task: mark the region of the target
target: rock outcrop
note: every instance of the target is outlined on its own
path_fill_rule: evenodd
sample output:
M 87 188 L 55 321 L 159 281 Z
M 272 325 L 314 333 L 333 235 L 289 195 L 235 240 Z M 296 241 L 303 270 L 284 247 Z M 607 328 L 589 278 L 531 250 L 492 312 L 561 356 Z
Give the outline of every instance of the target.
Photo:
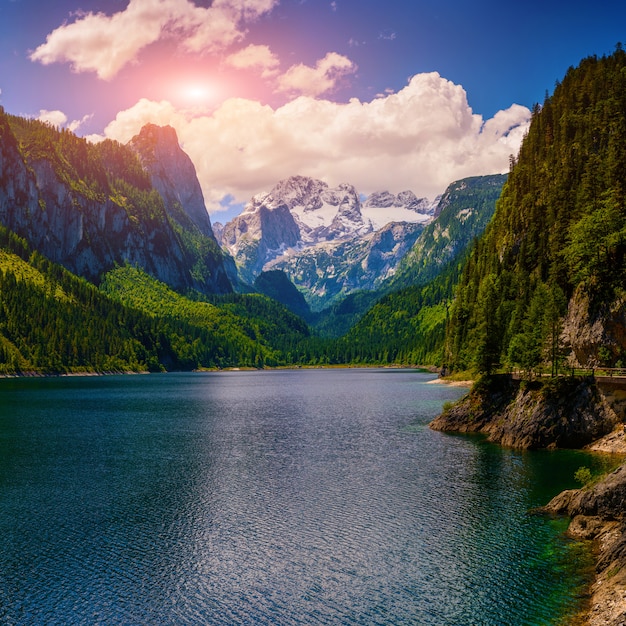
M 363 209 L 374 208 L 382 208 L 387 209 L 393 207 L 403 207 L 408 210 L 425 215 L 433 216 L 439 197 L 433 203 L 425 198 L 417 198 L 413 191 L 408 190 L 395 195 L 387 191 L 372 193 L 363 204 Z
M 250 284 L 262 272 L 267 263 L 281 254 L 288 248 L 297 245 L 300 241 L 300 231 L 287 205 L 285 203 L 272 206 L 250 204 L 242 214 L 224 226 L 221 235 L 221 243 L 231 255 L 236 259 L 242 278 Z
M 498 375 L 478 382 L 464 399 L 437 417 L 430 425 L 432 429 L 449 432 L 480 433 L 487 435 L 489 440 L 508 447 L 529 449 L 552 448 L 580 448 L 611 432 L 619 421 L 618 417 L 591 379 L 558 379 L 549 383 L 529 383 L 521 384 L 507 375 Z
M 540 511 L 548 514 L 569 516 L 571 520 L 568 532 L 574 538 L 595 541 L 597 550 L 596 567 L 596 579 L 591 589 L 592 594 L 587 619 L 588 626 L 623 626 L 626 622 L 626 465 L 623 465 L 595 485 L 578 490 L 568 490 L 556 496 Z
M 204 236 L 214 238 L 209 216 L 195 168 L 190 158 L 180 147 L 175 130 L 169 126 L 162 127 L 152 124 L 147 124 L 141 129 L 140 133 L 132 138 L 128 145 L 137 153 L 143 166 L 150 173 L 152 185 L 162 197 L 169 215 L 184 227 L 188 229 L 190 220 Z
M 588 292 L 580 286 L 574 293 L 568 304 L 568 311 L 564 321 L 562 335 L 564 344 L 571 347 L 572 355 L 575 365 L 583 367 L 595 367 L 604 362 L 617 362 L 626 352 L 626 296 L 622 294 L 615 297 L 612 302 L 605 302 L 600 306 L 594 306 Z

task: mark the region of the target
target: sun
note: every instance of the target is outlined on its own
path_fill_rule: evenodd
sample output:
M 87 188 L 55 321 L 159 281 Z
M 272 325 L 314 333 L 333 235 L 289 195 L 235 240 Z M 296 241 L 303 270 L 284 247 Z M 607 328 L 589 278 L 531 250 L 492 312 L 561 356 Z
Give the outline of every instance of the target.
M 175 87 L 176 99 L 182 104 L 189 106 L 197 107 L 205 106 L 214 101 L 217 96 L 217 91 L 214 85 L 208 82 L 200 80 L 201 81 L 179 82 Z
M 185 86 L 183 90 L 183 95 L 187 100 L 199 102 L 209 100 L 213 94 L 213 90 L 209 86 L 205 84 L 195 83 L 197 84 L 190 84 Z

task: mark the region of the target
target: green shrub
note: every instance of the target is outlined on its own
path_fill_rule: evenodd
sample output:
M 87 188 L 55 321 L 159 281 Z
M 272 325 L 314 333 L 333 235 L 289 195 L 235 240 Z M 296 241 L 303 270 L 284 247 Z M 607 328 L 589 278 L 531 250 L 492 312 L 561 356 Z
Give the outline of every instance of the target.
M 575 480 L 583 486 L 587 485 L 591 482 L 592 476 L 591 470 L 587 466 L 582 466 L 575 472 L 574 476 Z

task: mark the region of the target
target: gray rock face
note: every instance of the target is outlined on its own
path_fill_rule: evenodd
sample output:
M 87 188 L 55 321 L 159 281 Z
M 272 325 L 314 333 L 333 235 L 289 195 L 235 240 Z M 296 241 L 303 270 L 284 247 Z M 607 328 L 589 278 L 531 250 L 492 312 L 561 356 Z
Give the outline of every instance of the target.
M 400 193 L 396 196 L 387 191 L 372 193 L 363 204 L 364 207 L 381 208 L 400 207 L 404 207 L 412 211 L 426 215 L 433 215 L 436 207 L 436 202 L 434 203 L 425 198 L 418 198 L 412 191 L 408 190 Z
M 274 258 L 283 253 L 286 248 L 297 245 L 300 240 L 300 231 L 286 204 L 272 204 L 266 205 L 262 203 L 250 210 L 246 210 L 239 216 L 224 226 L 221 235 L 222 244 L 236 258 L 243 279 L 251 283 L 262 272 L 265 265 Z
M 140 133 L 132 138 L 129 145 L 138 155 L 143 166 L 150 173 L 152 184 L 162 197 L 168 213 L 185 227 L 189 227 L 188 219 L 206 236 L 214 236 L 195 168 L 190 158 L 180 147 L 175 130 L 169 126 L 162 127 L 147 123 L 142 129 Z
M 365 202 L 364 206 L 370 207 L 381 208 L 388 208 L 394 206 L 396 202 L 396 197 L 388 191 L 382 192 L 375 192 L 370 195 Z
M 365 235 L 374 230 L 372 224 L 366 222 L 361 212 L 361 204 L 357 193 L 354 187 L 343 183 L 336 188 L 323 193 L 322 199 L 333 206 L 337 206 L 337 212 L 328 228 L 319 230 L 318 236 L 328 240 L 347 239 Z
M 283 270 L 299 288 L 304 288 L 307 294 L 307 300 L 314 310 L 319 310 L 330 304 L 335 300 L 355 290 L 373 290 L 394 274 L 400 260 L 414 244 L 424 227 L 419 223 L 390 223 L 382 229 L 368 235 L 350 240 L 341 240 L 313 246 L 277 257 L 274 261 L 267 264 L 267 268 Z
M 141 267 L 160 280 L 179 290 L 195 288 L 208 292 L 227 292 L 233 290 L 224 269 L 222 256 L 214 240 L 210 239 L 213 252 L 207 252 L 205 267 L 211 265 L 203 277 L 190 271 L 197 263 L 200 252 L 187 247 L 169 222 L 161 205 L 153 203 L 150 215 L 144 214 L 136 207 L 129 207 L 128 200 L 118 195 L 115 199 L 108 194 L 86 192 L 77 180 L 61 180 L 50 158 L 39 156 L 25 162 L 6 118 L 0 114 L 0 220 L 3 225 L 25 238 L 34 249 L 73 272 L 96 283 L 102 274 L 117 265 L 127 263 Z
M 450 432 L 472 432 L 488 434 L 489 440 L 510 447 L 529 449 L 554 448 L 580 448 L 612 431 L 619 418 L 602 396 L 593 382 L 585 380 L 561 380 L 557 389 L 552 391 L 538 385 L 523 389 L 506 375 L 491 378 L 488 384 L 473 389 L 465 399 L 435 419 L 431 424 L 432 429 Z
M 342 184 L 331 189 L 325 182 L 302 176 L 294 176 L 279 182 L 270 192 L 254 196 L 242 214 L 221 228 L 220 243 L 235 259 L 244 280 L 251 282 L 264 270 L 283 269 L 297 286 L 307 290 L 309 303 L 313 306 L 353 289 L 368 289 L 392 274 L 399 259 L 410 247 L 428 219 L 416 218 L 421 224 L 410 222 L 395 225 L 390 218 L 380 229 L 364 214 L 360 196 L 352 185 Z M 368 206 L 379 209 L 383 216 L 385 208 L 399 207 L 413 211 L 426 206 L 427 201 L 417 199 L 414 193 L 406 191 L 397 196 L 384 192 L 370 197 Z
M 305 212 L 314 211 L 321 208 L 323 204 L 322 196 L 328 191 L 328 185 L 322 181 L 302 176 L 293 176 L 278 183 L 267 196 L 262 194 L 258 198 L 263 198 L 263 202 L 271 207 L 274 204 L 286 204 L 290 209 L 300 205 Z
M 574 517 L 580 515 L 599 518 L 605 521 L 625 520 L 626 512 L 626 465 L 622 465 L 598 483 L 590 488 L 565 491 L 554 498 L 543 508 L 548 512 Z
M 619 296 L 610 304 L 606 304 L 599 309 L 591 306 L 589 295 L 584 289 L 578 288 L 569 302 L 567 315 L 564 322 L 562 335 L 565 345 L 571 346 L 574 365 L 585 367 L 595 367 L 605 359 L 600 356 L 600 350 L 611 353 L 614 360 L 619 359 L 626 350 L 626 303 L 623 298 Z

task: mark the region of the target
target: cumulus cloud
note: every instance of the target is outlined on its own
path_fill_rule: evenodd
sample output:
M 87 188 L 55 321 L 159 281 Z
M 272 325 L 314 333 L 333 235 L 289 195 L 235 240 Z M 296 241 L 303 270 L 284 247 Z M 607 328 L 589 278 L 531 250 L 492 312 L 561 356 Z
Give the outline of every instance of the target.
M 93 116 L 92 114 L 86 115 L 81 120 L 74 120 L 68 123 L 68 119 L 66 114 L 59 110 L 51 110 L 41 109 L 36 119 L 60 128 L 65 127 L 73 132 L 77 131 L 84 123 L 90 120 Z
M 74 22 L 60 26 L 48 35 L 45 43 L 30 54 L 30 59 L 46 65 L 56 62 L 69 62 L 75 72 L 93 71 L 101 78 L 107 80 L 113 78 L 125 65 L 135 60 L 143 48 L 165 37 L 176 37 L 184 49 L 194 52 L 203 52 L 221 50 L 242 38 L 244 34 L 242 29 L 245 22 L 256 19 L 273 8 L 280 0 L 215 0 L 209 8 L 199 7 L 189 0 L 130 0 L 126 9 L 109 16 L 101 12 L 81 14 Z
M 268 46 L 251 44 L 226 58 L 225 63 L 231 67 L 242 70 L 249 69 L 259 70 L 262 77 L 267 78 L 274 76 L 278 73 L 280 62 L 277 56 L 272 52 Z
M 51 111 L 45 109 L 41 109 L 37 118 L 38 120 L 52 125 L 58 127 L 63 127 L 67 121 L 67 116 L 63 112 L 59 110 L 55 110 Z
M 307 95 L 313 97 L 332 91 L 343 77 L 356 71 L 356 65 L 348 58 L 333 52 L 328 53 L 324 58 L 317 61 L 315 67 L 299 64 L 291 66 L 285 73 L 280 74 L 280 60 L 271 50 L 268 46 L 252 44 L 232 54 L 225 59 L 225 65 L 240 70 L 253 70 L 259 72 L 261 77 L 270 80 L 275 91 L 286 93 L 290 96 Z
M 331 51 L 313 67 L 302 64 L 295 65 L 288 69 L 278 80 L 277 90 L 286 93 L 307 95 L 313 97 L 326 93 L 334 88 L 339 80 L 345 76 L 355 72 L 358 67 L 347 57 Z
M 485 121 L 469 107 L 464 89 L 434 73 L 415 75 L 401 91 L 365 102 L 354 99 L 345 104 L 302 96 L 276 109 L 252 100 L 232 99 L 226 101 L 210 115 L 193 117 L 176 109 L 171 103 L 143 100 L 117 116 L 104 131 L 107 136 L 126 143 L 147 122 L 172 125 L 178 132 L 179 140 L 194 162 L 210 210 L 217 210 L 222 199 L 230 195 L 237 202 L 245 202 L 254 194 L 270 188 L 281 179 L 294 174 L 306 175 L 322 179 L 331 185 L 348 182 L 365 194 L 378 190 L 400 191 L 410 189 L 418 195 L 432 198 L 453 181 L 463 177 L 508 171 L 510 154 L 516 154 L 530 119 L 530 110 L 516 104 Z

